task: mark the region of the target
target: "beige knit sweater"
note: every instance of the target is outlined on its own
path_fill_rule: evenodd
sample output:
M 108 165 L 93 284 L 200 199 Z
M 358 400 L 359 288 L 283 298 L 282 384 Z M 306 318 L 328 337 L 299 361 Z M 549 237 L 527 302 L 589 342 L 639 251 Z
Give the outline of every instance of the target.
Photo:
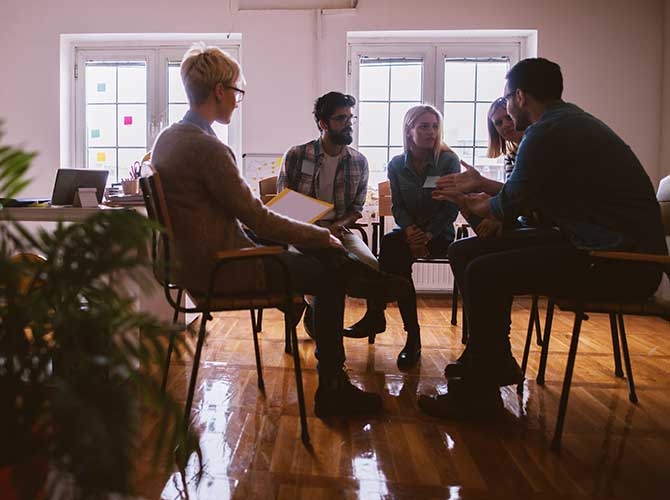
M 240 223 L 244 224 L 262 238 L 307 247 L 324 247 L 328 245 L 329 231 L 310 224 L 305 224 L 279 215 L 266 208 L 253 194 L 240 173 L 233 153 L 227 145 L 192 124 L 174 124 L 162 132 L 156 141 L 152 153 L 152 163 L 160 175 L 174 234 L 172 245 L 172 260 L 177 262 L 176 278 L 179 285 L 193 292 L 206 292 L 217 251 L 255 246 L 242 230 Z M 226 265 L 215 287 L 222 291 L 252 291 L 264 288 L 263 264 L 257 259 Z

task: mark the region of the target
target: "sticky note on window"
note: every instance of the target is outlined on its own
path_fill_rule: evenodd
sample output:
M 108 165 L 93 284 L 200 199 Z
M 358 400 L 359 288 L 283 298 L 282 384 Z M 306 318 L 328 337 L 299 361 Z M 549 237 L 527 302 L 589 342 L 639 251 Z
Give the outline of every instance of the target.
M 97 92 L 105 92 L 106 90 L 106 83 L 98 83 L 97 86 Z
M 91 138 L 99 138 L 101 134 L 100 133 L 100 129 L 92 129 L 91 132 Z
M 131 116 L 124 116 L 124 125 L 132 125 L 133 121 L 133 117 Z
M 96 155 L 96 161 L 99 162 L 105 162 L 106 158 L 106 154 L 103 152 L 98 152 Z

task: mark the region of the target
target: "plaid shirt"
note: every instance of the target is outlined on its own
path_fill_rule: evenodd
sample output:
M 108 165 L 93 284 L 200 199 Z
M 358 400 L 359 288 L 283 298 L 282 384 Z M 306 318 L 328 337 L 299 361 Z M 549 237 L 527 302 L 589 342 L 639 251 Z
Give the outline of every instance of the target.
M 336 218 L 340 218 L 346 214 L 354 212 L 361 214 L 365 203 L 369 172 L 366 158 L 361 153 L 350 147 L 344 146 L 334 179 L 334 202 Z M 317 139 L 306 144 L 295 146 L 288 150 L 284 156 L 277 182 L 277 192 L 287 187 L 293 190 L 309 196 L 315 197 L 319 187 L 320 168 L 323 162 L 324 154 L 321 139 Z

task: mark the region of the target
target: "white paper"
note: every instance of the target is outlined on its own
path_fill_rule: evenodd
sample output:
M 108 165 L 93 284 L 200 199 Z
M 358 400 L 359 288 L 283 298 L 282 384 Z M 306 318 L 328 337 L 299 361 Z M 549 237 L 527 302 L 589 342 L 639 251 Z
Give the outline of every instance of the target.
M 299 221 L 311 223 L 316 221 L 333 208 L 333 204 L 323 202 L 289 189 L 285 189 L 274 198 L 268 202 L 266 206 L 271 210 L 285 216 Z
M 428 176 L 423 186 L 423 188 L 430 188 L 434 189 L 438 186 L 436 186 L 436 182 L 439 178 L 439 176 Z

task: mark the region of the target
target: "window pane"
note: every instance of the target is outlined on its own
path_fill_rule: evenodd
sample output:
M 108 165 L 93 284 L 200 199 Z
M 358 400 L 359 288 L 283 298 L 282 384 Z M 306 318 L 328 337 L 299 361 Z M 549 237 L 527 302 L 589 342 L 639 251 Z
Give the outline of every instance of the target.
M 171 103 L 188 103 L 187 98 L 181 78 L 180 73 L 180 68 L 179 64 L 170 64 L 168 67 L 168 101 Z
M 97 147 L 104 146 L 114 147 L 116 144 L 116 106 L 105 104 L 95 104 L 86 106 L 86 116 L 87 142 L 88 146 L 93 146 Z
M 474 100 L 475 81 L 475 66 L 472 62 L 454 61 L 447 61 L 445 63 L 445 75 L 444 80 L 445 84 L 445 88 L 444 92 L 446 101 L 470 101 Z
M 503 90 L 505 82 L 504 78 L 508 67 L 508 62 L 487 62 L 483 63 L 478 63 L 477 74 L 477 100 L 487 100 L 492 101 L 503 95 Z
M 223 125 L 215 122 L 211 125 L 214 131 L 219 139 L 226 144 L 228 144 L 228 125 Z M 238 167 L 241 167 L 241 164 L 238 164 Z M 240 160 L 238 157 L 238 163 Z
M 500 182 L 504 182 L 504 165 L 490 164 L 481 164 L 476 165 L 477 170 L 485 177 Z
M 85 72 L 86 103 L 111 103 L 116 101 L 116 66 L 99 66 L 92 63 L 86 63 Z
M 391 100 L 421 101 L 422 96 L 422 63 L 412 63 L 400 64 L 391 66 Z
M 358 149 L 367 159 L 370 173 L 375 172 L 385 172 L 388 163 L 387 156 L 387 148 L 383 147 L 372 148 L 370 147 L 362 147 Z M 369 183 L 372 184 L 371 180 Z
M 141 161 L 146 152 L 146 148 L 118 148 L 118 160 L 119 180 L 130 177 L 129 170 L 136 160 L 141 163 Z
M 473 149 L 471 148 L 453 147 L 452 145 L 451 149 L 458 155 L 460 159 L 466 162 L 471 165 L 475 164 L 474 163 L 473 156 Z
M 388 105 L 385 103 L 369 103 L 361 102 L 359 108 L 359 144 L 364 146 L 377 145 L 387 145 L 388 135 Z
M 488 110 L 490 106 L 490 103 L 476 103 L 476 130 L 475 141 L 476 145 L 481 146 L 488 146 L 488 135 L 487 120 Z
M 111 148 L 89 148 L 88 153 L 88 167 L 96 169 L 107 169 L 110 173 L 108 179 L 107 185 L 111 185 L 112 182 L 118 182 L 116 168 L 117 170 L 117 165 L 116 150 Z
M 181 120 L 184 116 L 189 107 L 188 104 L 168 104 L 168 126 L 176 122 Z
M 359 100 L 388 100 L 389 94 L 389 67 L 387 64 L 371 63 L 363 63 L 362 59 L 359 72 L 360 73 L 359 88 Z
M 474 119 L 474 104 L 454 103 L 445 103 L 444 122 L 444 131 L 445 141 L 450 147 L 467 146 L 472 145 L 473 141 Z
M 118 67 L 118 102 L 129 103 L 146 103 L 147 99 L 147 72 L 145 63 L 140 65 L 122 66 Z
M 146 104 L 132 104 L 130 105 L 118 105 L 118 146 L 131 146 L 146 147 L 146 132 L 147 128 L 146 119 Z
M 397 146 L 403 146 L 403 123 L 404 117 L 408 109 L 415 106 L 420 103 L 392 103 L 390 105 L 390 145 Z

